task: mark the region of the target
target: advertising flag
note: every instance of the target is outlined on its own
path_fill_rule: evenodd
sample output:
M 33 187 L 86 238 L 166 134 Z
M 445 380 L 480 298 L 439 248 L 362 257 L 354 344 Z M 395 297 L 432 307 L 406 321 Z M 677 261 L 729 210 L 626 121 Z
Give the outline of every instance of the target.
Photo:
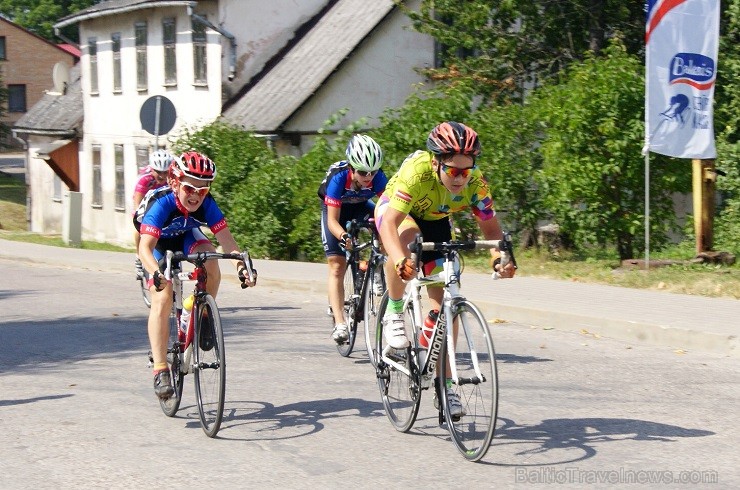
M 678 158 L 709 159 L 716 157 L 713 121 L 713 98 L 716 78 L 719 37 L 719 0 L 647 0 L 646 42 L 646 71 L 645 126 L 646 150 Z

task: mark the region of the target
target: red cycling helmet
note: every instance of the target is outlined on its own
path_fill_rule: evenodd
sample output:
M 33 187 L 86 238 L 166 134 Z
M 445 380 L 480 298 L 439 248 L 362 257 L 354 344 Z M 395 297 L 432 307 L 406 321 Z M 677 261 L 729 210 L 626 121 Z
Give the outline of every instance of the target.
M 429 150 L 436 155 L 444 155 L 461 154 L 476 157 L 480 154 L 481 150 L 480 142 L 477 133 L 472 129 L 461 123 L 450 121 L 437 125 L 430 133 L 427 140 L 426 145 Z
M 174 177 L 179 178 L 185 176 L 207 181 L 214 181 L 216 174 L 216 167 L 214 163 L 211 159 L 204 155 L 194 151 L 190 151 L 184 153 L 171 164 L 171 171 Z

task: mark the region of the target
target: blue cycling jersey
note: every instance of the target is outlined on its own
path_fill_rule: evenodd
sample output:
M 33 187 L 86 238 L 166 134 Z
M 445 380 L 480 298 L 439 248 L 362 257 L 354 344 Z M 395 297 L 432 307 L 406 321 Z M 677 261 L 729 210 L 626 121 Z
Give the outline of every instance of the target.
M 341 207 L 342 204 L 353 204 L 366 202 L 375 196 L 381 195 L 386 186 L 388 179 L 381 169 L 373 178 L 371 186 L 359 189 L 355 189 L 352 183 L 352 174 L 349 164 L 345 161 L 340 161 L 332 165 L 327 172 L 325 179 L 321 183 L 318 194 L 327 206 L 334 207 Z
M 214 234 L 228 227 L 222 212 L 210 194 L 206 196 L 201 205 L 195 212 L 189 213 L 178 201 L 171 188 L 163 188 L 148 192 L 136 213 L 135 222 L 139 224 L 138 228 L 141 234 L 148 234 L 160 238 L 169 238 L 181 235 L 191 229 L 207 225 Z

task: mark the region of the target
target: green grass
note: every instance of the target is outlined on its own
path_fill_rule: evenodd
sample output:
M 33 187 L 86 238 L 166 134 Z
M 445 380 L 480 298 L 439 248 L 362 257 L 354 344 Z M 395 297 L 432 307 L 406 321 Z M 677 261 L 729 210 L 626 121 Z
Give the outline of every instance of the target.
M 0 173 L 0 230 L 13 230 L 18 231 L 26 229 L 26 214 L 25 210 L 26 200 L 25 184 L 23 180 Z

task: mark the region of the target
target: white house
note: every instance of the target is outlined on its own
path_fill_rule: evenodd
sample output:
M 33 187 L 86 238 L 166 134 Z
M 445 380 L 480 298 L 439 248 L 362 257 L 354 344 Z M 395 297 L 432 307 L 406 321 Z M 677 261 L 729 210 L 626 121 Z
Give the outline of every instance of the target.
M 75 24 L 79 26 L 82 54 L 79 66 L 68 73 L 57 73 L 66 83 L 48 94 L 14 125 L 13 134 L 26 142 L 31 231 L 59 233 L 71 209 L 63 197 L 79 191 L 82 239 L 127 245 L 132 243 L 131 199 L 139 168 L 146 164 L 148 153 L 156 146 L 165 146 L 184 129 L 201 126 L 222 117 L 225 121 L 271 137 L 280 153 L 302 154 L 311 144 L 312 138 L 327 118 L 345 107 L 349 113 L 331 129 L 337 130 L 365 116 L 373 126 L 384 109 L 401 105 L 417 83 L 425 81 L 416 70 L 434 65 L 434 40 L 409 29 L 410 21 L 392 0 L 108 0 L 59 20 L 56 29 Z M 145 101 L 159 95 L 172 102 L 177 116 L 169 133 L 154 135 L 142 128 L 140 114 Z M 412 8 L 418 7 L 419 0 L 405 2 Z M 61 180 L 58 169 L 69 169 Z

